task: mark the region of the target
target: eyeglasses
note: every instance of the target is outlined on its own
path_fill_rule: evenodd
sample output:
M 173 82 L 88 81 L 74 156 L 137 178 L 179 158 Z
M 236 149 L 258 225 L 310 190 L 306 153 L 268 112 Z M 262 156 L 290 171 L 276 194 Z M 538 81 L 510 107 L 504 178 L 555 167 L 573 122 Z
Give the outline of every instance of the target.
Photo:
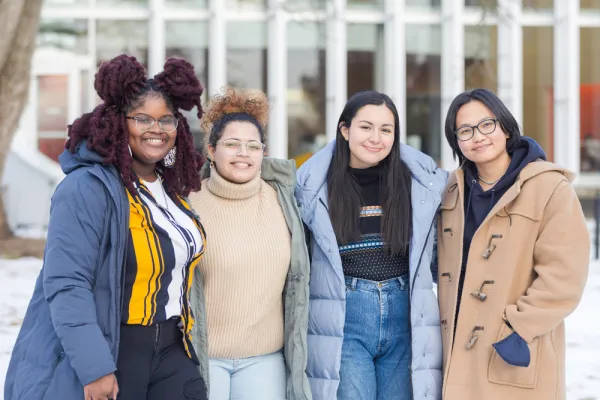
M 455 134 L 460 141 L 468 141 L 473 137 L 475 133 L 475 129 L 479 130 L 480 133 L 484 135 L 488 135 L 494 132 L 496 128 L 497 123 L 497 119 L 485 119 L 475 126 L 464 126 L 454 131 Z
M 157 121 L 153 118 L 149 116 L 133 116 L 135 117 L 126 116 L 125 119 L 130 119 L 135 121 L 136 126 L 140 132 L 146 132 L 153 128 Z M 172 116 L 166 116 L 159 119 L 158 122 L 160 129 L 166 133 L 170 133 L 176 130 L 178 125 L 178 119 Z
M 231 154 L 239 154 L 244 146 L 248 154 L 252 155 L 256 155 L 264 151 L 266 145 L 258 141 L 254 140 L 246 142 L 243 142 L 237 139 L 225 139 L 216 143 L 222 145 L 227 152 Z

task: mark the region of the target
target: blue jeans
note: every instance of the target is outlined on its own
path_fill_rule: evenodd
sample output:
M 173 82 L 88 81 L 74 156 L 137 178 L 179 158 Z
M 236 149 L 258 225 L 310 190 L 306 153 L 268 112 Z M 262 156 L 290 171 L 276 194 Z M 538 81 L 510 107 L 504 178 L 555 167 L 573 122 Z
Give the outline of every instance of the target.
M 283 352 L 279 351 L 274 353 L 242 359 L 209 359 L 210 400 L 286 400 L 286 370 Z
M 404 276 L 380 282 L 371 281 L 354 278 L 346 278 L 346 312 L 340 374 L 340 383 L 337 394 L 339 400 L 412 400 L 412 393 L 410 367 L 411 363 L 411 337 L 409 313 L 410 313 L 408 274 Z

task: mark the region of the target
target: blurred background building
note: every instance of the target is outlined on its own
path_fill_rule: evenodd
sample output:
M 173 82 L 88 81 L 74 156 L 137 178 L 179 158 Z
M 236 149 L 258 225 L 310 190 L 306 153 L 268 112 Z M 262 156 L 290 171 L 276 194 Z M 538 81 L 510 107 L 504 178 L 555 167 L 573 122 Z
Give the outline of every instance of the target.
M 269 131 L 269 151 L 272 156 L 296 158 L 299 164 L 335 136 L 335 126 L 346 99 L 357 91 L 374 88 L 392 96 L 401 114 L 402 140 L 432 156 L 443 168 L 455 168 L 450 149 L 445 142 L 443 128 L 446 110 L 454 96 L 467 88 L 486 87 L 498 93 L 518 119 L 524 133 L 540 142 L 552 160 L 580 174 L 577 183 L 583 198 L 590 194 L 584 189 L 600 185 L 600 27 L 600 0 L 122 0 L 45 0 L 33 66 L 30 100 L 13 145 L 3 182 L 8 215 L 13 228 L 44 224 L 47 219 L 48 199 L 62 174 L 54 162 L 64 146 L 67 124 L 100 102 L 92 86 L 98 64 L 124 52 L 136 56 L 152 75 L 160 71 L 166 57 L 183 57 L 192 62 L 206 89 L 204 100 L 225 86 L 266 91 L 272 104 Z M 31 215 L 31 207 L 22 206 L 23 196 L 10 196 L 32 179 L 48 190 L 37 196 L 39 215 Z M 189 117 L 199 147 L 201 140 L 200 124 L 194 116 Z

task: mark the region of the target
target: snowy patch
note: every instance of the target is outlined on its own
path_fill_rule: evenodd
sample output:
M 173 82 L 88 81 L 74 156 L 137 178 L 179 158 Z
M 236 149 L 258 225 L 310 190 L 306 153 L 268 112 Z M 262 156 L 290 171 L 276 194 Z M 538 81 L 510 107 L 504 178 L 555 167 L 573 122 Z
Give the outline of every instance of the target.
M 592 259 L 586 288 L 582 300 L 575 312 L 566 319 L 566 339 L 567 343 L 566 362 L 566 376 L 568 400 L 600 400 L 600 322 L 598 310 L 600 303 L 600 260 Z M 593 225 L 590 221 L 589 225 L 593 243 L 594 236 Z M 592 247 L 592 257 L 595 251 Z
M 10 359 L 10 355 L 31 296 L 34 288 L 35 282 L 39 274 L 41 266 L 41 260 L 33 258 L 21 258 L 23 259 L 10 260 L 0 259 L 0 310 L 0 399 L 4 398 L 4 384 L 6 372 Z

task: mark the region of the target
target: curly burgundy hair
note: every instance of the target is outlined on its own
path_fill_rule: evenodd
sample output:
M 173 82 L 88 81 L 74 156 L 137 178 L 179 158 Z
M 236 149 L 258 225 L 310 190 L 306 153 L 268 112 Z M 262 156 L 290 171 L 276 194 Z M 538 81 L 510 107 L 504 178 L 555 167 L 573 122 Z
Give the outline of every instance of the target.
M 103 63 L 96 74 L 94 86 L 103 103 L 99 105 L 91 112 L 83 115 L 68 126 L 68 139 L 65 147 L 72 152 L 76 152 L 79 145 L 85 142 L 88 148 L 102 156 L 104 165 L 114 165 L 120 173 L 126 188 L 132 193 L 137 193 L 134 183 L 137 179 L 131 168 L 132 160 L 129 147 L 129 136 L 125 116 L 127 112 L 142 105 L 149 97 L 161 97 L 179 121 L 176 138 L 176 161 L 173 168 L 163 168 L 163 177 L 169 193 L 187 196 L 190 192 L 199 190 L 201 181 L 199 171 L 205 159 L 196 150 L 187 120 L 179 110 L 191 111 L 195 105 L 198 111 L 198 118 L 202 117 L 200 97 L 204 89 L 196 76 L 192 64 L 182 59 L 170 59 L 166 61 L 163 72 L 150 79 L 147 78 L 145 69 L 133 56 L 121 55 L 108 62 Z

